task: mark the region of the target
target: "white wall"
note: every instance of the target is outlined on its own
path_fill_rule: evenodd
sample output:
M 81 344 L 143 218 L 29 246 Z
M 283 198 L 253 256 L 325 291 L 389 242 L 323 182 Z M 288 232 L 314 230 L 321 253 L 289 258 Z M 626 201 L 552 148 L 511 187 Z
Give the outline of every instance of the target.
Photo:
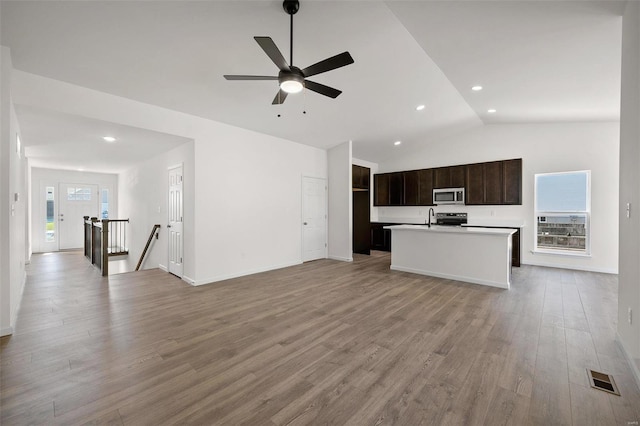
M 184 187 L 183 192 L 185 212 L 183 219 L 187 222 L 193 221 L 194 146 L 193 142 L 189 142 L 165 153 L 160 154 L 118 175 L 118 218 L 129 218 L 127 241 L 128 239 L 129 256 L 116 262 L 124 264 L 118 266 L 120 272 L 129 272 L 135 269 L 154 224 L 160 224 L 159 239 L 153 239 L 140 269 L 162 268 L 166 271 L 168 264 L 168 243 L 166 226 L 168 222 L 168 167 L 183 164 Z M 185 249 L 184 257 L 184 275 L 191 278 L 194 274 L 193 234 L 185 238 L 189 244 Z
M 336 260 L 353 261 L 352 220 L 352 147 L 352 141 L 347 141 L 328 150 L 328 184 L 329 188 L 328 205 L 328 257 Z
M 619 206 L 620 234 L 620 260 L 618 306 L 618 332 L 620 341 L 635 368 L 636 379 L 640 385 L 640 206 L 640 38 L 640 3 L 632 1 L 627 4 L 623 19 L 621 112 L 620 135 L 620 202 Z M 633 321 L 630 325 L 627 317 L 629 307 L 633 313 Z M 630 218 L 626 216 L 626 203 L 631 205 Z
M 567 123 L 562 124 L 536 124 L 486 125 L 432 144 L 422 151 L 407 153 L 402 157 L 379 165 L 381 172 L 426 168 L 516 158 L 523 158 L 523 202 L 521 206 L 438 206 L 435 211 L 467 211 L 470 218 L 513 219 L 523 220 L 525 224 L 521 237 L 522 263 L 614 273 L 618 271 L 618 209 L 619 123 Z M 534 175 L 540 173 L 570 171 L 591 170 L 592 187 L 591 222 L 591 258 L 530 253 L 534 246 Z M 383 207 L 377 208 L 380 221 L 395 218 L 409 219 L 414 218 L 423 223 L 429 209 L 424 207 Z
M 185 257 L 192 257 L 195 261 L 191 268 L 185 258 L 185 269 L 193 269 L 187 277 L 191 283 L 200 284 L 300 263 L 302 258 L 301 229 L 301 180 L 302 175 L 327 178 L 327 160 L 326 151 L 278 138 L 178 112 L 15 70 L 15 85 L 20 95 L 20 103 L 176 135 L 194 140 L 194 153 L 195 161 L 193 186 L 193 205 L 189 206 L 185 195 L 185 212 L 190 208 L 194 215 L 193 220 L 186 219 L 184 227 L 185 239 Z M 188 253 L 188 244 L 193 246 L 192 254 Z
M 18 149 L 17 140 L 20 131 L 11 96 L 11 84 L 12 72 L 10 51 L 6 48 L 1 46 L 0 81 L 0 234 L 0 303 L 0 335 L 7 335 L 13 332 L 26 278 L 25 264 L 27 260 L 26 255 L 28 248 L 25 237 L 27 233 L 27 224 L 26 217 L 28 209 L 27 186 L 27 162 L 24 156 L 24 149 Z
M 327 178 L 327 160 L 325 151 L 262 134 L 228 126 L 223 126 L 196 140 L 196 251 L 199 259 L 196 272 L 199 284 L 302 263 L 302 176 Z
M 35 253 L 50 251 L 53 247 L 45 245 L 46 202 L 42 187 L 47 186 L 53 186 L 56 191 L 56 203 L 60 198 L 59 183 L 93 184 L 98 185 L 99 195 L 103 189 L 109 189 L 109 217 L 116 220 L 117 211 L 118 195 L 117 191 L 118 185 L 118 179 L 116 174 L 109 174 L 50 169 L 31 167 L 31 199 L 32 211 L 31 218 L 32 240 L 32 248 Z M 67 220 L 74 220 L 78 222 L 78 226 L 82 226 L 83 221 L 82 216 L 78 218 L 67 218 Z

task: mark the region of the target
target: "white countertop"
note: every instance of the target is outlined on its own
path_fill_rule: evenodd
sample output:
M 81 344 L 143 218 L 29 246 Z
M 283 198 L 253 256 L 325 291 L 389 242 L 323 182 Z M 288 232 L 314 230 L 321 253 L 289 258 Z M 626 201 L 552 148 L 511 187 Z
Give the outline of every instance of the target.
M 406 224 L 404 225 L 397 225 L 385 226 L 384 229 L 399 230 L 408 230 L 424 232 L 447 233 L 467 234 L 468 235 L 474 234 L 487 235 L 500 235 L 504 236 L 512 234 L 517 231 L 513 229 L 495 228 L 481 228 L 465 227 L 449 226 L 433 225 L 429 227 L 426 225 L 418 225 Z
M 522 228 L 525 224 L 524 220 L 516 219 L 501 219 L 493 217 L 491 218 L 469 218 L 467 224 L 462 226 L 478 226 L 497 227 L 518 228 Z
M 524 220 L 519 219 L 490 217 L 478 218 L 469 217 L 468 222 L 465 226 L 493 227 L 514 228 L 523 228 L 525 224 Z M 409 217 L 403 218 L 399 217 L 395 218 L 383 217 L 372 223 L 378 222 L 381 223 L 404 224 L 410 224 L 421 225 L 425 224 L 425 217 Z M 435 223 L 435 218 L 432 218 L 432 223 Z

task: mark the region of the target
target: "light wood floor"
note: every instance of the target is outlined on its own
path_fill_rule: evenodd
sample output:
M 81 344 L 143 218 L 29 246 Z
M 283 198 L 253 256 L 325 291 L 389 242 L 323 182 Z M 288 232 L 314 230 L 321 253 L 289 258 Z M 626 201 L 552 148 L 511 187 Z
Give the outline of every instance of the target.
M 617 281 L 616 276 L 533 267 L 514 268 L 514 284 L 510 291 L 390 271 L 388 254 L 357 256 L 353 264 L 326 260 L 194 288 L 159 269 L 102 278 L 78 252 L 33 256 L 14 336 L 1 339 L 1 424 L 116 424 L 147 425 L 170 424 L 281 425 L 285 424 L 414 425 L 464 424 L 627 425 L 640 420 L 640 393 L 614 340 L 617 305 Z M 623 395 L 619 397 L 589 388 L 585 369 L 589 367 L 613 374 Z

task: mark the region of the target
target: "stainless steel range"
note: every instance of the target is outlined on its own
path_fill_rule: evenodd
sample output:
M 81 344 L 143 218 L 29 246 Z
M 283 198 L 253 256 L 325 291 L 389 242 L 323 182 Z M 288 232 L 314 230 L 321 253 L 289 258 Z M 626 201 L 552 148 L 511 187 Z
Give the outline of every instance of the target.
M 467 223 L 467 213 L 436 213 L 436 225 L 455 226 L 460 226 Z

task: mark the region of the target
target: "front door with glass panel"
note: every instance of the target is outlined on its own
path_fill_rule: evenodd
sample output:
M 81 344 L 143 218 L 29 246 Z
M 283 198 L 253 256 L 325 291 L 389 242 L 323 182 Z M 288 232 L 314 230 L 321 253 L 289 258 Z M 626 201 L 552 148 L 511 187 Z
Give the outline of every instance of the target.
M 83 247 L 84 241 L 83 217 L 85 216 L 101 218 L 98 214 L 99 206 L 98 185 L 83 184 L 61 183 L 59 193 L 58 219 L 59 241 L 59 250 L 74 249 Z

